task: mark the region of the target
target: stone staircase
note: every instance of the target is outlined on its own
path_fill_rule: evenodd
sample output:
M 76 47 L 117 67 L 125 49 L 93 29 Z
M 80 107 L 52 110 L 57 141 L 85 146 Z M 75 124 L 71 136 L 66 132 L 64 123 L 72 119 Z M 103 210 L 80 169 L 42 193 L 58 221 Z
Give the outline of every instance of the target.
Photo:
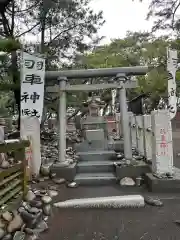
M 113 159 L 115 159 L 116 155 L 114 151 L 108 150 L 90 150 L 92 151 L 84 152 L 78 152 L 77 154 L 79 157 L 79 161 L 77 165 L 77 173 L 75 177 L 74 181 L 80 185 L 106 185 L 111 184 L 116 182 L 115 169 Z

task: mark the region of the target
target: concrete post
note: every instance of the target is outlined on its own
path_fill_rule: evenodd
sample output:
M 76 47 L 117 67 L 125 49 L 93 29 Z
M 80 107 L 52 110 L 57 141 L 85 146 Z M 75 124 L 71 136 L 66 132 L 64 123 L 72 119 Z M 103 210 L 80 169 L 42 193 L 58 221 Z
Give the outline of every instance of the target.
M 172 135 L 171 116 L 168 110 L 165 109 L 161 110 L 155 110 L 151 112 L 152 135 L 152 172 L 159 175 L 170 174 L 172 175 L 174 173 L 173 162 L 173 148 Z
M 58 126 L 58 160 L 60 164 L 64 164 L 66 161 L 66 93 L 67 92 L 64 91 L 60 92 L 59 101 L 58 118 L 59 121 Z M 60 89 L 63 88 L 65 88 L 67 80 L 67 78 L 65 77 L 61 77 L 57 80 L 59 80 Z
M 126 97 L 126 90 L 124 86 L 125 76 L 117 75 L 118 81 L 120 81 L 120 88 L 118 89 L 119 93 L 119 99 L 121 115 L 121 126 L 124 142 L 124 151 L 125 159 L 130 160 L 132 160 L 132 149 L 130 135 L 129 117 L 127 106 Z

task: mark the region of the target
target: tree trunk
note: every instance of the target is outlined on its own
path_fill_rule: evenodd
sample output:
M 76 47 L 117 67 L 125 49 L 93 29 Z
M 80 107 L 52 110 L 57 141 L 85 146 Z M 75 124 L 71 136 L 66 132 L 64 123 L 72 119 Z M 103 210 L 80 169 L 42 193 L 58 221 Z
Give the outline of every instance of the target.
M 12 66 L 11 64 L 12 70 L 12 76 L 13 82 L 17 87 L 19 83 L 19 75 L 18 70 L 17 59 L 17 55 L 16 51 L 13 51 L 11 54 L 11 60 Z M 20 103 L 20 91 L 21 91 L 20 87 L 18 87 L 14 89 L 14 95 L 16 104 L 18 108 L 19 117 L 18 118 L 18 130 L 20 130 L 20 118 L 21 114 Z

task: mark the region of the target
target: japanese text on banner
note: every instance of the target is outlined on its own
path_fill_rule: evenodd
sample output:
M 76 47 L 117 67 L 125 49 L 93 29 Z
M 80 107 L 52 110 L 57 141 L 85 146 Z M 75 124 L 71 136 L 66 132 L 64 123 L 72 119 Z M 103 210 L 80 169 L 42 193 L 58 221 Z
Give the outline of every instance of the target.
M 21 117 L 26 116 L 33 117 L 37 117 L 41 123 L 43 109 L 44 99 L 44 89 L 45 67 L 45 59 L 34 56 L 24 52 L 22 54 L 21 76 Z

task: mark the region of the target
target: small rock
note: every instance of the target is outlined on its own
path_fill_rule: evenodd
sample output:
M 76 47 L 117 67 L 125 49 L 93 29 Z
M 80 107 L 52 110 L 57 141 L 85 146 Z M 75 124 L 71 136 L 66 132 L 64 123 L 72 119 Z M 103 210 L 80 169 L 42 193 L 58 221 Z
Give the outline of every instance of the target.
M 16 215 L 13 219 L 9 224 L 7 228 L 8 233 L 11 233 L 21 228 L 23 224 L 23 221 L 20 215 Z
M 48 220 L 48 216 L 44 216 L 43 219 L 46 223 Z
M 48 180 L 49 178 L 49 176 L 44 176 L 44 180 Z
M 42 176 L 40 179 L 39 177 L 39 182 L 44 182 L 45 180 L 44 176 L 43 178 Z
M 52 202 L 52 198 L 49 196 L 43 196 L 41 199 L 44 204 L 48 204 Z
M 40 190 L 35 190 L 34 193 L 36 196 L 37 197 L 41 197 L 45 194 L 42 194 Z
M 16 210 L 14 210 L 12 211 L 13 217 L 16 217 L 14 216 L 18 214 L 18 211 Z
M 5 233 L 6 233 L 4 229 L 0 228 L 0 239 L 2 239 L 4 237 Z
M 5 228 L 6 224 L 3 219 L 0 219 L 0 228 Z
M 49 204 L 47 204 L 43 206 L 43 211 L 46 216 L 50 216 L 51 214 L 51 205 Z
M 22 231 L 16 231 L 13 237 L 13 240 L 24 240 L 26 236 L 26 234 Z
M 175 220 L 174 223 L 178 225 L 179 227 L 180 225 L 180 220 Z
M 35 207 L 33 207 L 29 209 L 28 212 L 34 214 L 36 214 L 41 210 Z
M 43 232 L 48 229 L 48 227 L 47 223 L 43 220 L 42 221 L 41 220 L 37 226 L 37 230 L 38 229 L 42 232 Z
M 120 185 L 123 186 L 134 186 L 135 184 L 134 180 L 132 178 L 126 177 L 120 180 Z
M 163 202 L 159 199 L 146 196 L 145 198 L 144 196 L 144 199 L 145 203 L 149 205 L 154 206 L 162 207 L 163 206 Z
M 8 158 L 8 162 L 11 164 L 13 164 L 15 162 L 14 158 Z
M 52 180 L 56 177 L 56 173 L 51 173 L 50 171 L 50 177 Z
M 71 188 L 75 188 L 79 185 L 75 182 L 70 182 L 72 183 L 68 183 L 67 186 L 67 187 Z
M 59 178 L 55 178 L 54 177 L 53 182 L 57 184 L 62 184 L 66 182 L 66 180 L 62 178 L 58 179 Z
M 26 236 L 26 238 L 24 239 L 29 240 L 35 240 L 39 239 L 38 235 L 36 234 L 31 235 Z
M 31 207 L 29 203 L 25 202 L 24 201 L 21 205 L 24 209 L 28 211 Z
M 1 168 L 6 169 L 10 167 L 10 163 L 8 161 L 4 160 L 3 161 L 1 164 Z
M 31 235 L 36 234 L 42 233 L 43 232 L 47 230 L 48 228 L 48 227 L 47 223 L 43 220 L 41 221 L 40 222 L 36 227 L 35 229 L 27 228 L 25 228 L 26 233 Z
M 18 212 L 20 213 L 26 210 L 25 209 L 24 207 L 23 207 L 19 207 Z
M 39 213 L 35 214 L 30 213 L 26 211 L 21 212 L 21 216 L 24 222 L 25 224 L 26 222 L 26 227 L 33 228 L 35 227 L 38 222 L 42 219 L 43 215 L 43 211 L 40 209 Z
M 50 166 L 52 165 L 48 164 L 43 164 L 45 165 L 41 165 L 40 172 L 42 175 L 43 176 L 49 176 L 50 172 Z
M 28 203 L 33 207 L 40 208 L 42 207 L 42 202 L 41 201 L 33 200 Z
M 57 196 L 58 194 L 58 192 L 54 190 L 48 190 L 47 194 L 48 192 L 48 194 L 51 198 Z
M 124 154 L 117 154 L 117 160 L 122 160 L 124 158 Z
M 21 204 L 21 206 L 25 208 L 25 209 L 29 209 L 30 206 L 29 205 L 27 202 L 23 201 Z
M 139 156 L 134 156 L 134 159 L 137 160 L 143 160 L 145 158 L 143 156 L 137 155 Z
M 30 201 L 34 200 L 36 197 L 36 195 L 32 192 L 34 191 L 29 190 L 26 196 L 25 195 L 25 200 L 29 202 Z
M 46 189 L 42 189 L 44 190 L 40 190 L 40 194 L 43 195 L 45 195 L 47 191 Z
M 57 186 L 51 185 L 47 187 L 49 188 L 47 189 L 57 191 Z
M 1 239 L 4 240 L 11 240 L 12 239 L 12 235 L 11 234 L 7 234 Z
M 12 221 L 13 217 L 11 213 L 7 211 L 3 213 L 2 216 L 3 219 L 9 222 Z

